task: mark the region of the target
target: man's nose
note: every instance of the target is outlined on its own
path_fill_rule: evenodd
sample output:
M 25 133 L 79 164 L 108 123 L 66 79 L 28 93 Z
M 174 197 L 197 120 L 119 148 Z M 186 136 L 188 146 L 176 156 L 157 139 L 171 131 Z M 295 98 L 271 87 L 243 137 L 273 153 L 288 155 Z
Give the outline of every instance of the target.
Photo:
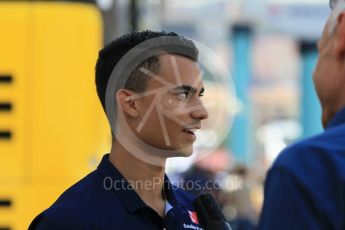
M 194 119 L 203 120 L 208 118 L 208 112 L 203 103 L 200 101 L 201 102 L 196 105 L 195 106 L 195 110 L 194 108 L 191 112 L 191 115 Z

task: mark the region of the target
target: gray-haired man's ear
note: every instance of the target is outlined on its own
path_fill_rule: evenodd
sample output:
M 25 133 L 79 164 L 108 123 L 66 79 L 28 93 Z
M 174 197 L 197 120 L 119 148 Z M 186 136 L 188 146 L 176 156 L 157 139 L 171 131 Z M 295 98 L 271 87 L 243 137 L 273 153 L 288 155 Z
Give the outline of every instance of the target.
M 335 40 L 336 39 L 335 43 L 335 47 L 336 57 L 339 59 L 344 59 L 345 57 L 345 12 L 341 12 L 343 13 L 340 13 L 337 19 L 337 23 L 336 34 Z

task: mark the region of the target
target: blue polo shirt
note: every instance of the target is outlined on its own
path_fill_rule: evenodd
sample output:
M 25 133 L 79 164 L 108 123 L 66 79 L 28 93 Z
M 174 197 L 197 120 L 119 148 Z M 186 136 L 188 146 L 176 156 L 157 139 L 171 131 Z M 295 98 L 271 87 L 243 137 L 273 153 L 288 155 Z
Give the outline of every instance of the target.
M 79 229 L 125 229 L 140 229 L 144 230 L 161 229 L 201 229 L 197 220 L 192 203 L 195 198 L 171 184 L 166 175 L 164 181 L 164 188 L 167 201 L 165 218 L 163 218 L 154 210 L 145 204 L 117 169 L 110 163 L 108 153 L 103 158 L 97 169 L 65 191 L 57 200 L 53 205 L 44 211 L 34 219 L 29 228 L 30 229 L 44 230 Z
M 266 179 L 264 195 L 265 199 L 259 224 L 259 229 L 334 229 L 345 229 L 345 109 L 343 109 L 330 121 L 325 131 L 321 134 L 298 143 L 282 151 L 269 171 Z

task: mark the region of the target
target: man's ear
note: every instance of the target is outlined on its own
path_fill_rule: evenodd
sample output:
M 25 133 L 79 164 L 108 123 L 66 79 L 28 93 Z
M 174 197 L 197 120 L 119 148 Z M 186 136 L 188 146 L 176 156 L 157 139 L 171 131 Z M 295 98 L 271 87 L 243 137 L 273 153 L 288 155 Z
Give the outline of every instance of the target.
M 336 55 L 338 58 L 343 59 L 345 56 L 345 12 L 341 12 L 338 17 L 337 20 L 337 29 L 336 34 L 337 32 L 336 39 L 336 45 L 335 49 Z
M 126 114 L 131 117 L 134 118 L 138 116 L 139 114 L 138 108 L 138 104 L 136 100 L 131 97 L 132 96 L 136 94 L 133 91 L 125 89 L 121 89 L 117 91 L 116 96 L 117 108 L 122 110 L 124 114 Z

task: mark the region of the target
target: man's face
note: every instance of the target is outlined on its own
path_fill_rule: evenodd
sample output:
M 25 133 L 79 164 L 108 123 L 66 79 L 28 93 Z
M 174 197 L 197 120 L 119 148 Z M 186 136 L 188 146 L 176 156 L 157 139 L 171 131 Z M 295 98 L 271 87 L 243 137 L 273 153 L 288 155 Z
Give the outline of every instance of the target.
M 196 62 L 182 56 L 169 54 L 159 55 L 159 69 L 155 74 L 147 72 L 151 77 L 147 85 L 144 95 L 139 98 L 139 115 L 135 122 L 135 126 L 131 126 L 135 129 L 135 134 L 142 140 L 153 147 L 164 150 L 177 150 L 175 155 L 187 156 L 191 154 L 193 149 L 192 146 L 196 138 L 195 134 L 195 130 L 201 128 L 201 121 L 207 118 L 208 114 L 201 100 L 203 94 L 204 88 L 199 67 Z M 142 72 L 147 71 L 142 68 Z M 150 95 L 151 91 L 155 93 Z M 179 150 L 184 149 L 184 151 Z
M 341 85 L 339 81 L 340 77 L 340 72 L 339 60 L 336 55 L 335 49 L 335 45 L 336 31 L 329 35 L 329 21 L 325 27 L 321 38 L 318 44 L 319 56 L 316 68 L 314 72 L 313 79 L 317 94 L 320 100 L 323 112 L 323 125 L 325 126 L 328 121 L 329 114 L 332 113 L 332 109 L 337 101 L 338 95 L 341 89 L 340 87 Z

